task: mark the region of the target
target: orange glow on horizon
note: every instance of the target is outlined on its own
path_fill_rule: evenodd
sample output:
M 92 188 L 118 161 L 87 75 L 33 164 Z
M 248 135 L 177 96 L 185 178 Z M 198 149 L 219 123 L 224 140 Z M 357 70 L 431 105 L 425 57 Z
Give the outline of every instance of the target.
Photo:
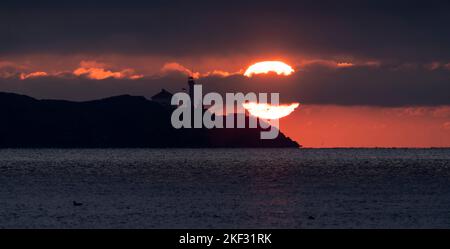
M 312 105 L 302 104 L 301 109 L 293 113 L 280 121 L 280 129 L 283 133 L 306 147 L 320 148 L 353 147 L 381 147 L 385 148 L 398 147 L 418 147 L 422 148 L 439 147 L 450 147 L 450 106 L 428 107 L 374 107 L 352 106 Z
M 243 106 L 246 110 L 248 110 L 251 115 L 261 118 L 270 120 L 277 119 L 288 116 L 290 114 L 299 106 L 299 103 L 293 103 L 289 105 L 272 105 L 265 103 L 259 103 L 252 102 L 248 103 L 244 103 Z
M 270 72 L 274 72 L 278 75 L 283 75 L 287 76 L 293 74 L 291 73 L 295 72 L 293 68 L 287 64 L 283 62 L 279 61 L 262 61 L 264 62 L 259 62 L 252 65 L 245 71 L 244 76 L 251 77 L 256 74 L 266 74 Z

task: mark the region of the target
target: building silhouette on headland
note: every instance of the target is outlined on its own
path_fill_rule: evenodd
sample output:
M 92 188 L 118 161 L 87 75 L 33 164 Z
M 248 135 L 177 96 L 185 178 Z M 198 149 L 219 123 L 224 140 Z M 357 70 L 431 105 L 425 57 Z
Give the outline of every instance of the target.
M 187 91 L 191 101 L 190 105 L 191 107 L 191 116 L 193 117 L 195 109 L 197 108 L 201 109 L 202 114 L 204 114 L 207 110 L 200 99 L 200 103 L 195 103 L 194 92 L 194 88 L 197 83 L 195 82 L 194 77 L 190 76 L 189 75 L 187 83 L 188 87 Z M 160 92 L 156 94 L 151 97 L 151 100 L 159 104 L 168 110 L 175 109 L 176 107 L 171 104 L 171 99 L 172 101 L 173 94 L 166 90 L 167 89 L 162 88 Z M 194 124 L 194 119 L 192 117 L 192 123 L 192 127 Z M 187 90 L 184 87 L 183 90 Z M 213 117 L 215 117 L 215 114 L 213 114 Z
M 165 89 L 163 87 L 160 92 L 156 94 L 151 97 L 151 100 L 163 106 L 171 106 L 171 100 L 173 96 L 174 95 Z M 193 110 L 195 106 L 194 99 L 194 87 L 196 83 L 193 77 L 189 75 L 188 80 L 188 93 L 191 100 L 191 109 Z

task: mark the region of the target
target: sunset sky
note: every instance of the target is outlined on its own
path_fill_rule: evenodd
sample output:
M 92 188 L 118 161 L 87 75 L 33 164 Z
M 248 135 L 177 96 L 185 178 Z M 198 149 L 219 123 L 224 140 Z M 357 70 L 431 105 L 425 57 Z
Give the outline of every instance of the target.
M 193 74 L 204 87 L 204 91 L 229 92 L 280 92 L 281 103 L 300 102 L 300 107 L 281 121 L 281 131 L 306 147 L 450 147 L 450 1 L 344 1 L 224 1 L 83 1 L 68 1 L 61 3 L 54 1 L 13 1 L 5 0 L 0 5 L 0 91 L 20 93 L 39 98 L 86 100 L 122 94 L 142 95 L 150 97 L 163 88 L 175 93 L 186 86 L 187 75 Z M 288 76 L 272 74 L 246 77 L 243 72 L 257 61 L 282 61 L 291 66 L 295 72 Z

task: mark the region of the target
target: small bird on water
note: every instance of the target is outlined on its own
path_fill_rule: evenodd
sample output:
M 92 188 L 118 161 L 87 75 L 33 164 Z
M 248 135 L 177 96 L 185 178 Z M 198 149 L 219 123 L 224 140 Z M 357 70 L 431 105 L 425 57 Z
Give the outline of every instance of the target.
M 73 206 L 81 206 L 84 204 L 82 203 L 78 203 L 80 202 L 73 201 Z

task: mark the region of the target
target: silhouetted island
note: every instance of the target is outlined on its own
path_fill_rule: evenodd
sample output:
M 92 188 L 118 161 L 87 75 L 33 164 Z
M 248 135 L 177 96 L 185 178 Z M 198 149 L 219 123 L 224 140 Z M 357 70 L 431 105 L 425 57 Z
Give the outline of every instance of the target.
M 250 147 L 299 147 L 299 144 L 280 133 L 277 139 L 271 140 L 260 140 L 261 128 L 225 129 L 176 129 L 171 126 L 170 119 L 172 111 L 158 101 L 157 95 L 154 101 L 142 97 L 125 95 L 90 101 L 78 102 L 59 100 L 40 100 L 22 95 L 10 93 L 0 93 L 0 148 L 169 148 Z M 168 97 L 167 92 L 162 91 L 164 96 Z

